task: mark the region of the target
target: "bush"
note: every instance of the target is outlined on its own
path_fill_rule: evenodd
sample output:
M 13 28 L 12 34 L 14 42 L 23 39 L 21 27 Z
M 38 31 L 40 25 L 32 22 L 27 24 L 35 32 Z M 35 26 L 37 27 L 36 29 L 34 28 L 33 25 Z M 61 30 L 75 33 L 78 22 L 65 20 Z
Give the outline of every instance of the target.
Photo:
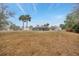
M 73 27 L 73 32 L 79 33 L 79 22 L 77 25 L 76 23 Z

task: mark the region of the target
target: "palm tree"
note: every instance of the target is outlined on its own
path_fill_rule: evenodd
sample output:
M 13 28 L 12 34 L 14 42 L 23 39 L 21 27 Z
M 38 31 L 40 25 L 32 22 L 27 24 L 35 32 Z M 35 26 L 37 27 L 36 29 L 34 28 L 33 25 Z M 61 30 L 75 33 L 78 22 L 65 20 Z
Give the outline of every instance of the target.
M 19 17 L 19 21 L 20 19 L 23 23 L 22 29 L 23 28 L 24 30 L 24 25 L 25 17 L 26 16 L 22 15 Z
M 28 28 L 28 21 L 31 21 L 31 16 L 29 15 L 25 15 L 26 19 L 26 28 Z
M 26 27 L 28 27 L 28 21 L 31 21 L 31 19 L 30 15 L 22 15 L 19 17 L 19 21 L 20 19 L 23 23 L 23 24 L 22 28 L 24 29 L 24 22 L 26 22 Z

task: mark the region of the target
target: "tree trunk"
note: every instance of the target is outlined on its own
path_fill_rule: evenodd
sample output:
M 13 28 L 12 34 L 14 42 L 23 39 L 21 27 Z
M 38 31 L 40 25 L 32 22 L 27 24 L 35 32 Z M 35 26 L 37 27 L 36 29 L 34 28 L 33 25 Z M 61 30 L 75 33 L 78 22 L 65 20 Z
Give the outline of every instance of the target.
M 24 31 L 24 21 L 23 24 L 22 28 Z
M 26 28 L 28 28 L 28 21 L 26 21 Z

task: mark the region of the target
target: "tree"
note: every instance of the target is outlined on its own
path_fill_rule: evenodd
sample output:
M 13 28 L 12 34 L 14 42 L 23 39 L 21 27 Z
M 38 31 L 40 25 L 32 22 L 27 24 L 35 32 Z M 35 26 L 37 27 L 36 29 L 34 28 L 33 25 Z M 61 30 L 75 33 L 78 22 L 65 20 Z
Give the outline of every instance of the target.
M 8 5 L 6 4 L 1 3 L 0 6 L 0 30 L 6 29 L 6 26 L 10 25 L 9 24 L 8 20 L 7 19 L 11 17 L 13 17 L 14 13 L 11 11 L 9 9 Z
M 65 21 L 64 20 L 64 25 L 60 27 L 64 27 L 67 31 L 75 32 L 79 32 L 79 4 L 76 4 L 75 8 L 73 9 L 71 13 L 68 14 Z
M 60 24 L 60 28 L 62 29 L 66 29 L 65 28 L 64 24 Z
M 28 27 L 28 21 L 31 21 L 31 19 L 30 15 L 22 15 L 19 17 L 19 21 L 20 19 L 23 23 L 23 27 L 22 27 L 24 30 L 24 22 L 26 22 L 26 27 Z
M 15 25 L 15 24 L 12 23 L 10 26 L 10 29 L 13 30 L 20 30 L 21 28 L 20 27 Z
M 73 32 L 79 33 L 79 23 L 78 23 L 74 25 L 73 28 Z
M 49 23 L 47 23 L 45 24 L 43 25 L 47 27 L 49 26 Z
M 28 21 L 31 21 L 31 16 L 29 15 L 25 15 L 26 17 L 26 28 L 28 28 Z
M 45 24 L 40 28 L 44 31 L 50 30 L 49 29 L 49 23 L 45 23 L 47 24 Z
M 24 30 L 24 24 L 26 17 L 25 19 L 25 15 L 21 15 L 19 18 L 19 21 L 20 19 L 23 23 L 22 29 L 23 28 Z

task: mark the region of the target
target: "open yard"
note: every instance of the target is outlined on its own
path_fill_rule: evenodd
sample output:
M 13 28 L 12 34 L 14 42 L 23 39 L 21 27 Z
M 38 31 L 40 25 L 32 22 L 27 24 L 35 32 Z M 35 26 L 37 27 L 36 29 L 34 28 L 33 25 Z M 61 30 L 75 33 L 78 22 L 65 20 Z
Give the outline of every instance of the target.
M 36 55 L 41 56 L 39 55 L 44 56 L 50 56 L 55 55 L 53 56 L 58 55 L 58 56 L 61 55 L 79 55 L 79 34 L 66 32 L 33 32 L 29 31 L 31 32 L 27 32 L 23 31 L 25 32 L 0 32 L 0 55 L 14 55 L 12 56 L 17 55 L 27 56 L 30 55 L 28 56 Z

